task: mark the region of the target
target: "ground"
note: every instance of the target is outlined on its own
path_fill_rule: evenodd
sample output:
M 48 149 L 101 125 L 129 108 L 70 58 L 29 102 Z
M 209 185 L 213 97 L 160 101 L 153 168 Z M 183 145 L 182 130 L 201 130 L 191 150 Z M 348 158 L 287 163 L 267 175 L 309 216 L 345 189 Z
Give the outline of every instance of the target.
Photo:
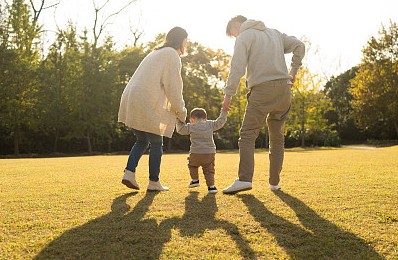
M 129 190 L 120 183 L 127 155 L 0 160 L 0 229 L 0 259 L 100 259 L 179 259 L 183 258 L 206 259 L 398 259 L 398 195 L 397 191 L 398 175 L 398 146 L 370 150 L 342 148 L 304 149 L 287 149 L 281 178 L 282 192 L 271 192 L 267 185 L 268 156 L 265 150 L 256 150 L 256 162 L 253 189 L 234 196 L 221 194 L 209 195 L 201 175 L 202 186 L 188 190 L 189 178 L 187 167 L 187 154 L 165 154 L 162 161 L 161 180 L 171 191 L 161 193 L 148 193 L 144 190 L 148 182 L 148 156 L 144 155 L 137 171 L 137 179 L 142 189 L 138 191 Z M 236 178 L 239 158 L 237 152 L 220 152 L 216 156 L 216 186 L 220 189 L 227 187 Z

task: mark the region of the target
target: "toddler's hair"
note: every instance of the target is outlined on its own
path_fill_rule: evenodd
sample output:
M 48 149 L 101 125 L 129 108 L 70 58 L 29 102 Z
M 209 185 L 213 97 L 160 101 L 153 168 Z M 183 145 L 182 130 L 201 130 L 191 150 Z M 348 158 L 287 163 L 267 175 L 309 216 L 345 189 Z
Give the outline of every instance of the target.
M 201 108 L 195 108 L 191 110 L 190 115 L 191 118 L 200 119 L 207 119 L 207 114 L 205 109 Z

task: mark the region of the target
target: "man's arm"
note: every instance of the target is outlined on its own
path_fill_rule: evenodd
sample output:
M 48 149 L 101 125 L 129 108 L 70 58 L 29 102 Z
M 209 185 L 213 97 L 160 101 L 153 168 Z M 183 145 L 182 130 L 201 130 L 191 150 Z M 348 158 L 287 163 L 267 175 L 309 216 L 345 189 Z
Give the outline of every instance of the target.
M 233 95 L 235 95 L 240 84 L 240 79 L 245 75 L 248 59 L 248 52 L 249 48 L 248 43 L 247 36 L 245 33 L 241 33 L 237 38 L 235 43 L 234 52 L 231 62 L 231 66 L 226 85 L 224 89 L 224 99 L 222 104 L 222 108 L 226 111 L 230 111 L 230 103 Z
M 293 53 L 291 65 L 291 69 L 289 73 L 291 77 L 291 81 L 294 82 L 295 80 L 296 75 L 299 68 L 302 64 L 302 59 L 304 58 L 305 52 L 305 47 L 304 43 L 297 39 L 296 37 L 292 36 L 288 36 L 285 34 L 283 34 L 284 38 L 284 52 L 287 53 Z
M 231 62 L 229 75 L 224 89 L 224 93 L 227 98 L 231 99 L 231 97 L 235 95 L 240 84 L 240 79 L 245 75 L 248 59 L 249 42 L 245 33 L 241 33 L 237 38 L 235 44 L 234 51 Z

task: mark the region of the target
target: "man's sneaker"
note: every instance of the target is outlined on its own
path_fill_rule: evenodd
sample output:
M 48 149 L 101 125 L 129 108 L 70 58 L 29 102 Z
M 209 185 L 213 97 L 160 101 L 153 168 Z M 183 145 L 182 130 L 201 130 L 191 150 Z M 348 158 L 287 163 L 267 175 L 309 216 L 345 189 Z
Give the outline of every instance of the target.
M 241 181 L 238 179 L 236 179 L 233 184 L 228 187 L 225 189 L 223 191 L 224 194 L 234 194 L 242 191 L 251 190 L 252 188 L 252 182 L 249 182 Z
M 139 187 L 136 181 L 135 174 L 136 173 L 129 170 L 125 169 L 124 171 L 124 175 L 122 179 L 122 184 L 126 185 L 129 188 L 139 190 Z
M 214 186 L 212 187 L 208 187 L 208 193 L 217 193 L 218 191 L 218 189 Z
M 281 187 L 278 183 L 278 185 L 271 185 L 270 183 L 269 187 L 271 190 L 272 191 L 278 191 L 282 188 Z
M 200 186 L 199 181 L 200 180 L 195 180 L 197 181 L 191 181 L 188 187 L 191 188 Z
M 147 191 L 168 191 L 169 189 L 168 187 L 164 186 L 159 182 L 161 181 L 154 182 L 156 181 L 149 181 L 148 188 L 147 186 Z

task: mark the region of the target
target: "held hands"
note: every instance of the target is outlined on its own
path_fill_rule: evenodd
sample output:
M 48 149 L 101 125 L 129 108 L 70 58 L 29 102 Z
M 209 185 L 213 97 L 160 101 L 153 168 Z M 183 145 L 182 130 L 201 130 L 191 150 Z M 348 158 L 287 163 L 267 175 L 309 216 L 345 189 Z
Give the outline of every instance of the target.
M 293 84 L 295 82 L 296 78 L 296 74 L 294 72 L 290 71 L 289 74 L 291 83 Z
M 184 125 L 188 124 L 184 121 L 179 120 L 181 119 L 176 119 L 179 121 L 177 122 Z

